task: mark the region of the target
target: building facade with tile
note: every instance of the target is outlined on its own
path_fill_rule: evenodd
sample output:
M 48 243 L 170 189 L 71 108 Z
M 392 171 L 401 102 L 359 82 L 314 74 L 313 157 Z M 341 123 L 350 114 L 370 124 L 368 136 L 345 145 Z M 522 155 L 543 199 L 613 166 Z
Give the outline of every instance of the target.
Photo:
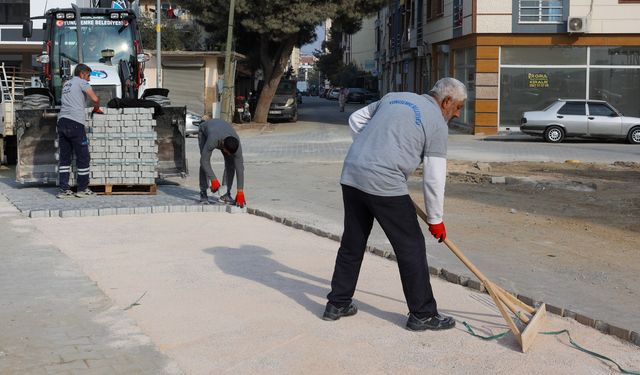
M 457 124 L 472 133 L 494 134 L 502 130 L 518 129 L 522 111 L 542 109 L 556 98 L 605 99 L 625 115 L 640 116 L 640 1 L 636 0 L 436 0 L 391 0 L 378 14 L 376 25 L 376 63 L 379 68 L 379 87 L 381 92 L 402 91 L 426 92 L 438 78 L 454 76 L 468 86 L 469 99 Z

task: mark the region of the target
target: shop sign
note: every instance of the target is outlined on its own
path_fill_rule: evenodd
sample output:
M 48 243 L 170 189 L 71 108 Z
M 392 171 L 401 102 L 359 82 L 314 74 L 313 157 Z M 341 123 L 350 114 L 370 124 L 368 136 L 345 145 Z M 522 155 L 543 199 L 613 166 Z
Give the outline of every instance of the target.
M 547 73 L 528 73 L 528 77 L 529 83 L 528 87 L 531 88 L 549 88 L 549 79 Z

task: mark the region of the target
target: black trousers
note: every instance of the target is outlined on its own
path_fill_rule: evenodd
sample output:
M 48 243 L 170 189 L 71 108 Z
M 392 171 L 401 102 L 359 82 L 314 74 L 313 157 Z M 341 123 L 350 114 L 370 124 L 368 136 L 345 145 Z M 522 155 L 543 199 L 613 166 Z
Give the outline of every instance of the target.
M 396 254 L 402 284 L 409 311 L 420 317 L 430 317 L 437 314 L 437 305 L 432 292 L 427 265 L 425 240 L 418 223 L 415 208 L 409 195 L 389 197 L 372 195 L 346 185 L 342 185 L 344 209 L 344 231 L 338 252 L 333 276 L 331 284 L 332 290 L 327 296 L 330 303 L 340 308 L 351 303 L 355 290 L 369 235 L 375 218 L 386 234 Z
M 59 148 L 59 189 L 64 190 L 69 190 L 69 179 L 71 168 L 72 157 L 75 153 L 77 173 L 77 187 L 78 191 L 82 191 L 88 188 L 90 169 L 90 160 L 89 145 L 84 125 L 75 121 L 65 118 L 60 118 L 57 123 L 57 129 Z

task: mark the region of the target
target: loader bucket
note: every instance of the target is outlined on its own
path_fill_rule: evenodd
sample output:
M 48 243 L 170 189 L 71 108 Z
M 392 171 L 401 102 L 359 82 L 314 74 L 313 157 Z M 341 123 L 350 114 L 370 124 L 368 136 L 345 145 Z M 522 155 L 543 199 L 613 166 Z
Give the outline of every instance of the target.
M 57 111 L 53 110 L 33 109 L 21 109 L 16 111 L 16 119 L 15 123 L 17 140 L 17 150 L 16 181 L 21 184 L 37 182 L 38 183 L 55 183 L 57 180 L 57 168 L 56 143 L 57 135 L 56 131 Z
M 158 162 L 157 171 L 159 177 L 179 176 L 183 177 L 188 174 L 188 169 L 186 157 L 185 129 L 186 115 L 186 107 L 162 107 L 163 114 L 156 117 L 156 126 L 158 149 Z

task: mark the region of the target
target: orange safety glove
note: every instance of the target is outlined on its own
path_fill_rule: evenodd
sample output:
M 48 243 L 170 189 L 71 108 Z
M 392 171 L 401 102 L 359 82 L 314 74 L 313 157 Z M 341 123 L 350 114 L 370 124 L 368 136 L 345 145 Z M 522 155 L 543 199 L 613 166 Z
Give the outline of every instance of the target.
M 100 107 L 94 107 L 92 111 L 93 114 L 104 114 L 104 112 L 102 111 Z
M 446 238 L 446 229 L 443 221 L 442 223 L 434 224 L 428 224 L 428 227 L 430 232 L 435 238 L 439 240 L 438 242 L 443 242 Z
M 219 189 L 221 185 L 218 179 L 212 179 L 211 182 L 211 189 L 212 193 L 216 193 Z
M 243 191 L 238 191 L 235 200 L 237 205 L 242 208 L 243 207 L 247 204 L 246 203 L 244 193 Z

